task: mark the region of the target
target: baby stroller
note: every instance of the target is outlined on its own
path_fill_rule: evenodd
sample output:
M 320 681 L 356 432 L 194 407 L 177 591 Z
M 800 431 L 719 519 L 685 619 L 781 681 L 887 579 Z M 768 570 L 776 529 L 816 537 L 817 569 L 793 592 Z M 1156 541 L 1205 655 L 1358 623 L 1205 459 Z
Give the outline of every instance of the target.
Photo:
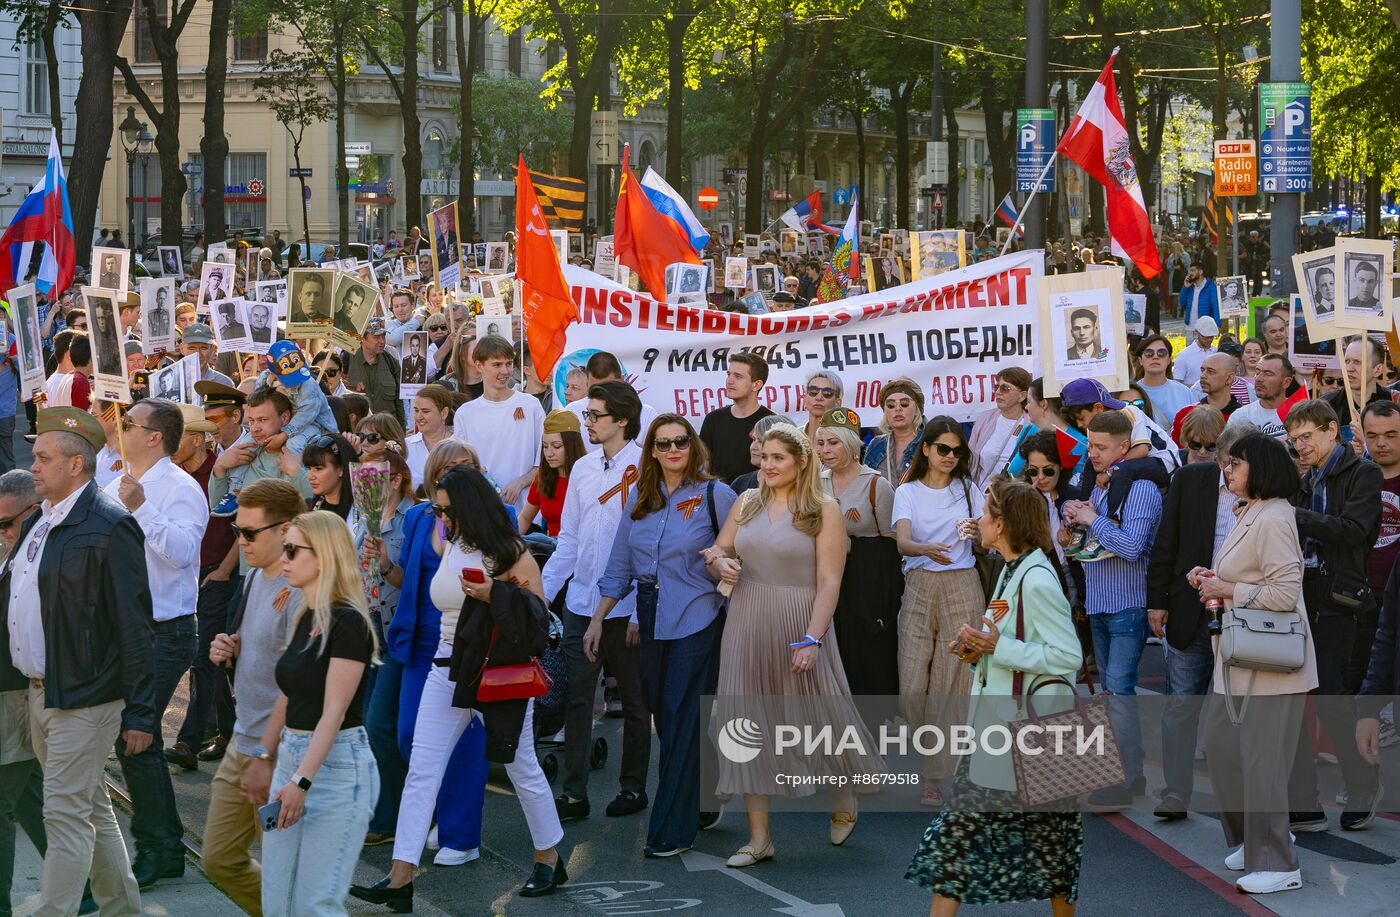
M 564 725 L 567 694 L 566 666 L 562 651 L 563 625 L 559 614 L 564 613 L 562 590 L 550 612 L 548 646 L 540 662 L 550 682 L 549 693 L 535 701 L 533 724 L 536 753 L 547 780 L 553 784 L 560 770 L 564 742 L 557 737 Z M 594 770 L 601 769 L 607 761 L 608 747 L 605 738 L 598 737 L 594 740 L 590 755 L 590 765 Z M 530 541 L 528 545 L 531 553 L 542 568 L 552 552 L 552 546 Z

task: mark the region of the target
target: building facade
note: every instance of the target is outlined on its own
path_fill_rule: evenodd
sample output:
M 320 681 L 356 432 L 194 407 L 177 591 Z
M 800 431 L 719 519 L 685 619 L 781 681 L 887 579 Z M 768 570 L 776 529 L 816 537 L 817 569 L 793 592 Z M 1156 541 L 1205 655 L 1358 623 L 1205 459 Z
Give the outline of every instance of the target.
M 0 17 L 0 46 L 7 50 L 0 57 L 0 226 L 6 225 L 34 185 L 43 177 L 49 146 L 53 106 L 49 86 L 49 67 L 41 41 L 17 42 L 18 22 Z M 70 19 L 55 32 L 59 79 L 59 109 L 62 120 L 62 151 L 65 161 L 71 156 L 78 82 L 81 74 L 81 58 L 79 34 L 76 24 Z

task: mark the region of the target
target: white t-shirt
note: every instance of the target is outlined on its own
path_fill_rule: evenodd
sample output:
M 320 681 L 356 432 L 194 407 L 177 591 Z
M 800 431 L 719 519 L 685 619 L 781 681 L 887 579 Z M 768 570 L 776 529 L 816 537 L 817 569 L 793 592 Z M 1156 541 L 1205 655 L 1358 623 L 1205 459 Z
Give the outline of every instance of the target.
M 980 480 L 976 483 L 981 486 L 997 473 L 1003 470 L 1010 458 L 1012 449 L 1016 441 L 1015 432 L 1018 426 L 1030 423 L 1025 417 L 1017 418 L 1007 418 L 999 414 L 995 418 L 994 428 L 990 432 L 979 455 Z
M 1287 434 L 1283 423 L 1280 419 L 1276 408 L 1265 407 L 1260 401 L 1255 400 L 1233 412 L 1227 421 L 1227 425 L 1240 422 L 1249 422 L 1260 428 L 1261 432 L 1276 438 L 1282 438 Z
M 415 488 L 422 485 L 424 469 L 429 450 L 424 442 L 424 437 L 420 431 L 406 436 L 405 443 L 407 452 L 405 459 L 410 471 L 412 483 Z
M 971 542 L 959 536 L 955 525 L 961 519 L 979 517 L 984 509 L 982 492 L 968 480 L 953 480 L 947 488 L 935 489 L 917 481 L 900 485 L 895 492 L 892 516 L 892 525 L 907 519 L 911 524 L 911 539 L 924 544 L 948 544 L 951 564 L 942 565 L 927 557 L 905 557 L 903 563 L 904 573 L 916 568 L 937 571 L 967 569 L 975 566 Z
M 1199 381 L 1201 368 L 1205 358 L 1211 354 L 1217 352 L 1215 347 L 1201 348 L 1193 336 L 1192 342 L 1183 348 L 1173 361 L 1173 375 L 1176 380 L 1187 386 L 1193 386 Z
M 459 407 L 454 416 L 454 436 L 471 444 L 477 451 L 484 469 L 502 488 L 539 465 L 544 413 L 538 398 L 519 392 L 513 392 L 505 401 L 493 402 L 479 396 Z M 522 489 L 516 508 L 521 509 L 527 489 Z

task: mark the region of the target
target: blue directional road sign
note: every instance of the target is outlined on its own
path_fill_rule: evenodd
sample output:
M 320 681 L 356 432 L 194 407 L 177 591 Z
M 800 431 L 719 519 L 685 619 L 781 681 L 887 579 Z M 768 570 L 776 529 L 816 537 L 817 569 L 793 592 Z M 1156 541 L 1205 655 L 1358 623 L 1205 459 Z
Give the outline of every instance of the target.
M 1260 84 L 1259 164 L 1260 190 L 1266 193 L 1298 193 L 1312 190 L 1312 138 L 1310 84 L 1302 82 L 1270 82 Z
M 1054 170 L 1050 169 L 1043 180 L 1037 185 L 1038 178 L 1054 154 L 1055 142 L 1055 111 L 1047 108 L 1018 109 L 1016 114 L 1017 134 L 1017 173 L 1016 190 L 1023 193 L 1031 192 L 1049 193 L 1054 191 Z

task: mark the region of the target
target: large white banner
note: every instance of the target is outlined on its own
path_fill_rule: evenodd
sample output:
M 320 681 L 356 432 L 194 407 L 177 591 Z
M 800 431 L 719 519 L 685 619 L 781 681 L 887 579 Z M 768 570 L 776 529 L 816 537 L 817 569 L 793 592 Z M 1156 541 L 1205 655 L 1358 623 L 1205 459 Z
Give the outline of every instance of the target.
M 581 268 L 564 264 L 564 272 L 580 312 L 580 321 L 568 328 L 566 353 L 553 375 L 557 403 L 563 404 L 567 373 L 597 351 L 613 352 L 643 400 L 661 412 L 676 412 L 695 421 L 726 403 L 724 382 L 729 354 L 745 351 L 760 353 L 769 361 L 770 375 L 761 400 L 772 410 L 797 417 L 802 413 L 806 379 L 817 370 L 835 371 L 843 381 L 843 404 L 860 412 L 863 425 L 875 426 L 880 418 L 880 387 L 894 377 L 907 376 L 924 388 L 927 416 L 945 414 L 966 422 L 993 404 L 996 372 L 1017 365 L 1037 374 L 1033 346 L 1037 321 L 1037 284 L 1043 273 L 1043 252 L 1027 250 L 874 293 L 786 313 L 747 315 L 659 302 Z

